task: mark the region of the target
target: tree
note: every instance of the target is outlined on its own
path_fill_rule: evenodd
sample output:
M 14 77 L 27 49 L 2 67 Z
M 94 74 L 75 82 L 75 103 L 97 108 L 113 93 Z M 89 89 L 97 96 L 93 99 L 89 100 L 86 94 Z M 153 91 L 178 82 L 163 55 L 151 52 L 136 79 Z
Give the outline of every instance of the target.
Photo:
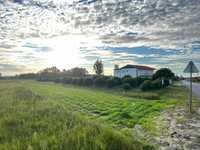
M 39 72 L 41 73 L 59 73 L 60 71 L 57 67 L 53 66 L 54 67 L 46 68 L 43 70 Z
M 159 79 L 172 79 L 176 76 L 175 75 L 170 69 L 166 68 L 162 68 L 157 71 L 156 72 L 153 76 L 153 78 L 154 80 Z
M 65 76 L 82 77 L 85 76 L 89 73 L 88 72 L 85 68 L 81 68 L 77 67 L 75 68 L 71 68 L 73 69 L 67 70 L 63 69 L 62 74 Z
M 43 70 L 38 72 L 38 80 L 43 81 L 54 81 L 55 79 L 60 77 L 61 73 L 59 69 L 57 67 L 53 66 L 54 67 L 46 68 Z
M 69 71 L 72 76 L 80 77 L 84 76 L 88 74 L 88 72 L 85 68 L 81 68 L 75 67 L 77 68 L 73 68 L 70 70 Z
M 25 74 L 20 74 L 18 77 L 18 78 L 23 79 L 36 79 L 38 76 L 38 74 L 32 73 L 27 73 Z
M 94 64 L 93 68 L 96 74 L 99 75 L 103 74 L 104 69 L 103 66 L 103 62 L 100 60 L 96 60 L 96 62 Z

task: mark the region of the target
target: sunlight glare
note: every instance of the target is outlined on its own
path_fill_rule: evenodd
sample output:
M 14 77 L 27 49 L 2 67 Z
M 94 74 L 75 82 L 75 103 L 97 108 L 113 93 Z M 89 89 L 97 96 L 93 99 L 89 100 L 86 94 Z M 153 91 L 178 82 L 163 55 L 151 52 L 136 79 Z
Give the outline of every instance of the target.
M 67 69 L 75 67 L 80 65 L 81 63 L 81 58 L 79 48 L 81 40 L 80 38 L 76 36 L 77 37 L 71 36 L 61 36 L 63 37 L 58 37 L 52 38 L 49 42 L 53 50 L 54 51 L 50 52 L 47 59 L 48 65 L 52 66 L 56 66 L 62 69 Z

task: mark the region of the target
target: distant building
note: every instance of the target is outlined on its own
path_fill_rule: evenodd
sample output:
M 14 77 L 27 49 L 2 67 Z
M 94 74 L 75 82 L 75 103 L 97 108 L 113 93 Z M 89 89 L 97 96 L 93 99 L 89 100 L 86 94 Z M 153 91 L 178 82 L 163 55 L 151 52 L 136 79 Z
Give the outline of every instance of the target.
M 140 76 L 148 77 L 152 76 L 154 72 L 155 68 L 150 67 L 146 66 L 136 65 L 127 65 L 125 66 L 120 68 L 117 66 L 115 66 L 114 71 L 114 76 L 116 77 L 123 78 L 125 76 L 130 76 L 135 78 L 136 77 L 142 77 Z

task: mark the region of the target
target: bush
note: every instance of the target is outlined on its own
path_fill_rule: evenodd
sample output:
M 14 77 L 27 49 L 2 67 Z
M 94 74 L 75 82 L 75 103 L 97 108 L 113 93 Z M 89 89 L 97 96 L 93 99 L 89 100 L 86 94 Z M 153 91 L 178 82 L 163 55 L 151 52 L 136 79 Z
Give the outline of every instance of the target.
M 106 86 L 106 82 L 108 78 L 109 77 L 103 76 L 95 76 L 94 75 L 93 80 L 94 85 L 98 87 L 102 87 Z
M 140 87 L 142 91 L 146 91 L 151 90 L 151 81 L 149 80 L 144 81 L 141 85 L 141 87 Z
M 123 77 L 122 80 L 126 78 L 132 78 L 132 76 L 128 75 L 127 75 Z
M 162 85 L 161 80 L 153 80 L 155 81 L 151 81 L 151 86 L 153 91 L 154 90 L 161 89 L 162 87 Z
M 143 84 L 144 81 L 150 80 L 150 78 L 144 77 L 139 77 L 135 78 L 137 79 L 137 86 L 141 86 L 139 85 Z
M 76 85 L 81 85 L 79 86 L 83 85 L 83 79 L 81 78 L 76 78 Z
M 131 89 L 131 85 L 128 83 L 124 83 L 122 86 L 122 88 L 126 91 L 127 91 Z
M 121 79 L 116 77 L 110 77 L 110 78 L 106 80 L 106 86 L 110 88 L 115 87 L 121 85 Z
M 62 83 L 67 84 L 71 84 L 72 83 L 72 79 L 67 77 L 65 77 L 64 79 L 63 77 Z
M 83 81 L 83 85 L 86 86 L 92 86 L 93 84 L 93 80 L 90 78 L 85 78 Z
M 53 81 L 56 83 L 62 83 L 63 81 L 63 79 L 61 78 L 57 78 Z
M 137 79 L 136 78 L 132 78 L 132 77 L 127 76 L 122 79 L 122 83 L 125 84 L 127 83 L 131 85 L 130 86 L 134 88 L 137 87 Z
M 141 88 L 142 91 L 148 91 L 153 90 L 157 90 L 162 88 L 161 80 L 156 80 L 150 81 L 152 80 L 147 80 L 145 81 L 144 81 L 140 88 Z
M 71 84 L 78 85 L 82 85 L 82 79 L 80 78 L 72 78 L 71 80 Z

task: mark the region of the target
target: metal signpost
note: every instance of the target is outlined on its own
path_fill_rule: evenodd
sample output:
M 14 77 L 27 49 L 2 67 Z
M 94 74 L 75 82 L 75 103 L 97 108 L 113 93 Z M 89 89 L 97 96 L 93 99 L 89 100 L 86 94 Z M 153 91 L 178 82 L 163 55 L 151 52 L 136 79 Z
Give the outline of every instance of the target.
M 191 114 L 192 110 L 192 73 L 198 73 L 199 71 L 193 62 L 194 61 L 190 61 L 184 71 L 184 73 L 190 73 L 190 87 L 189 102 L 189 111 Z

